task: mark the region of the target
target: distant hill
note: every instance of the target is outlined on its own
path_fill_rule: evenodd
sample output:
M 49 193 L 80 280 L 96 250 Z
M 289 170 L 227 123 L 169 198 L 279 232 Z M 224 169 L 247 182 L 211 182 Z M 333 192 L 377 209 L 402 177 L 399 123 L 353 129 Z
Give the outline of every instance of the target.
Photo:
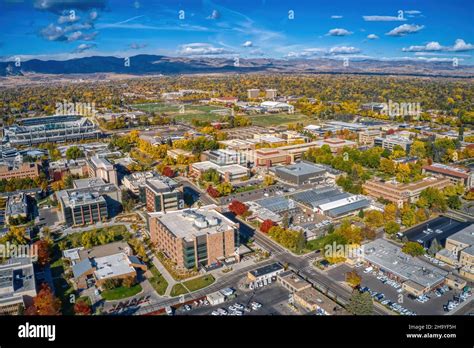
M 71 74 L 85 74 L 108 73 L 138 75 L 161 74 L 165 75 L 207 73 L 250 73 L 255 72 L 266 73 L 342 73 L 365 74 L 385 74 L 428 76 L 461 77 L 474 77 L 474 66 L 459 66 L 453 67 L 451 62 L 434 62 L 401 60 L 397 61 L 359 60 L 349 61 L 349 66 L 345 67 L 342 61 L 330 59 L 272 59 L 268 58 L 240 59 L 236 67 L 232 58 L 188 58 L 170 57 L 155 55 L 137 55 L 130 58 L 130 63 L 127 67 L 123 58 L 108 56 L 96 56 L 72 59 L 63 61 L 55 60 L 44 61 L 36 59 L 22 62 L 20 67 L 16 67 L 14 62 L 0 62 L 0 76 L 19 76 L 28 73 L 64 75 Z

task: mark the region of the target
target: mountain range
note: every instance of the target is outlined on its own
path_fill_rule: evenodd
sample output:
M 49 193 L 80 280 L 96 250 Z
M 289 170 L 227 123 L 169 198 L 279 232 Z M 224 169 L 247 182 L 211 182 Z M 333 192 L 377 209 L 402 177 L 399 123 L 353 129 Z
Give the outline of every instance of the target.
M 386 75 L 405 75 L 443 77 L 474 77 L 474 66 L 460 64 L 454 67 L 451 61 L 442 61 L 388 60 L 360 60 L 348 61 L 344 65 L 342 60 L 322 58 L 312 59 L 289 59 L 257 58 L 253 59 L 213 58 L 209 57 L 193 58 L 171 57 L 156 55 L 137 55 L 129 58 L 128 62 L 123 58 L 108 56 L 96 56 L 63 60 L 44 60 L 34 59 L 22 62 L 17 67 L 14 61 L 0 62 L 0 76 L 20 76 L 28 74 L 49 74 L 56 75 L 109 73 L 114 74 L 141 75 L 166 75 L 216 73 L 319 73 L 338 73 Z

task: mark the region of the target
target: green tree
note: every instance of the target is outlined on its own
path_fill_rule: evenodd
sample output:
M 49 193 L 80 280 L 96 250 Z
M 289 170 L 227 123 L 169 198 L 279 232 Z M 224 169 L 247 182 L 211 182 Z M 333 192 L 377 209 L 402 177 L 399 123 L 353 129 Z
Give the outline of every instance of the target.
M 73 159 L 74 160 L 75 160 L 79 158 L 84 157 L 84 154 L 82 150 L 77 146 L 72 146 L 68 148 L 66 152 L 66 158 L 69 160 Z
M 385 233 L 390 234 L 388 235 L 393 235 L 399 232 L 400 231 L 400 227 L 399 224 L 394 221 L 390 221 L 386 222 L 384 227 Z
M 368 292 L 361 293 L 356 289 L 354 289 L 350 298 L 348 304 L 346 308 L 349 312 L 355 315 L 373 315 L 373 300 Z
M 412 256 L 420 256 L 425 254 L 425 250 L 423 247 L 423 246 L 416 242 L 409 241 L 405 243 L 402 248 L 402 252 L 403 252 Z

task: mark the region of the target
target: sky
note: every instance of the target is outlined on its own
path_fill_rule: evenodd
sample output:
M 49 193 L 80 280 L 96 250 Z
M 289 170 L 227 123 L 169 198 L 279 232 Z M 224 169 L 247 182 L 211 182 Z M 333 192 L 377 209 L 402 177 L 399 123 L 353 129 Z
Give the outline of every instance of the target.
M 49 0 L 0 0 L 0 60 L 9 60 L 19 57 L 24 60 L 35 58 L 60 60 L 93 55 L 110 55 L 124 57 L 140 54 L 154 54 L 185 57 L 281 58 L 286 59 L 322 57 L 336 59 L 354 59 L 452 61 L 455 57 L 460 64 L 474 64 L 474 0 L 254 0 Z

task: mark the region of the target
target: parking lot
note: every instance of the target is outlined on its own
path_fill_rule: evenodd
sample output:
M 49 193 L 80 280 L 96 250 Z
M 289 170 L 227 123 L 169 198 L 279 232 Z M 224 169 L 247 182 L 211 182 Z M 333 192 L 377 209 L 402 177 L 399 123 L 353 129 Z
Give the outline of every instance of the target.
M 285 315 L 298 314 L 287 305 L 289 297 L 289 292 L 278 284 L 273 283 L 271 284 L 253 291 L 249 291 L 245 292 L 240 290 L 236 292 L 237 295 L 234 299 L 228 300 L 221 304 L 213 306 L 196 306 L 191 303 L 191 310 L 188 311 L 181 307 L 174 313 L 177 315 L 211 315 L 212 312 L 220 308 L 226 309 L 229 313 L 229 307 L 238 303 L 247 308 L 248 311 L 243 311 L 243 315 Z M 261 304 L 261 307 L 256 310 L 250 305 L 254 302 Z
M 386 283 L 385 284 L 380 280 L 372 272 L 368 273 L 364 273 L 365 267 L 358 267 L 360 268 L 355 268 L 362 279 L 361 282 L 361 288 L 366 287 L 373 291 L 384 294 L 384 297 L 382 301 L 387 300 L 400 305 L 417 315 L 443 315 L 447 313 L 443 310 L 443 306 L 450 300 L 452 300 L 456 292 L 452 290 L 445 292 L 442 296 L 438 297 L 432 292 L 427 294 L 430 298 L 427 302 L 423 303 L 409 297 L 405 291 L 402 292 L 400 286 L 398 289 Z M 346 272 L 355 269 L 345 264 L 344 264 L 328 270 L 328 275 L 335 280 L 340 281 L 344 281 Z

